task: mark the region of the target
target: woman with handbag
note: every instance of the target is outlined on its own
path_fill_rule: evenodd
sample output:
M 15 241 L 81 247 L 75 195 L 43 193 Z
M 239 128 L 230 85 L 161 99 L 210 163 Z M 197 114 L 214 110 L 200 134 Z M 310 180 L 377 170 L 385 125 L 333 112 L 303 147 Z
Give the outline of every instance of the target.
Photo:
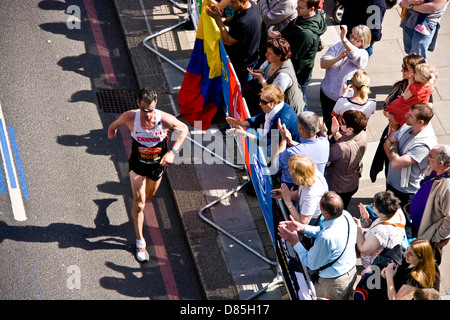
M 346 210 L 352 197 L 357 191 L 359 186 L 359 180 L 362 169 L 362 159 L 367 148 L 367 136 L 365 130 L 367 123 L 367 118 L 363 112 L 358 110 L 349 110 L 343 113 L 340 129 L 346 134 L 342 136 L 338 131 L 339 126 L 336 118 L 333 117 L 331 131 L 334 138 L 337 142 L 331 145 L 329 158 L 327 166 L 325 170 L 325 176 L 330 190 L 335 191 L 342 199 L 344 203 L 344 208 Z
M 394 196 L 393 192 L 389 191 L 383 191 L 375 194 L 373 201 L 372 207 L 375 213 L 379 217 L 372 221 L 364 205 L 360 204 L 360 209 L 361 219 L 353 218 L 358 227 L 357 238 L 357 248 L 360 254 L 362 264 L 366 268 L 361 274 L 365 273 L 374 261 L 377 256 L 386 248 L 390 249 L 403 242 L 406 235 L 405 230 L 406 219 L 401 209 L 400 200 Z M 370 225 L 369 230 L 363 233 L 362 226 Z

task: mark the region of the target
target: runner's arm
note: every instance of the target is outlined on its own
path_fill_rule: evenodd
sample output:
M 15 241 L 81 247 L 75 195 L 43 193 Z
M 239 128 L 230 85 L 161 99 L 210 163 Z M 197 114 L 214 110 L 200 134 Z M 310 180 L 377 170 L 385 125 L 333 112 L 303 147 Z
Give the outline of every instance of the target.
M 108 138 L 111 139 L 115 139 L 117 134 L 117 129 L 121 126 L 126 124 L 130 129 L 131 131 L 130 122 L 131 124 L 133 120 L 134 121 L 135 112 L 136 111 L 132 110 L 130 111 L 124 112 L 120 117 L 113 122 L 112 122 L 108 128 Z
M 185 139 L 188 133 L 188 127 L 182 122 L 172 115 L 168 114 L 169 113 L 162 112 L 161 120 L 163 124 L 163 128 L 166 129 L 177 132 L 178 136 L 171 149 L 165 154 L 161 160 L 160 165 L 163 166 L 168 166 L 174 163 L 175 153 L 173 149 L 179 150 Z

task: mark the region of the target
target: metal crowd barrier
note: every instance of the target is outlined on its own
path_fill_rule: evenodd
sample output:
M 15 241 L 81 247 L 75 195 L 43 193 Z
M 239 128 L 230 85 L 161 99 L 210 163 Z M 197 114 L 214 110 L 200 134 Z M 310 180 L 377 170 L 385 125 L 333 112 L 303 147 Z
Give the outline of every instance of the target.
M 172 0 L 169 0 L 173 5 L 180 9 L 187 9 L 187 17 L 183 20 L 170 27 L 164 29 L 155 33 L 151 34 L 143 39 L 143 45 L 157 55 L 163 59 L 182 72 L 186 73 L 186 70 L 177 64 L 161 53 L 156 49 L 152 46 L 148 44 L 148 40 L 149 41 L 161 35 L 177 28 L 189 22 L 193 23 L 195 30 L 197 30 L 198 20 L 196 13 L 198 12 L 197 3 L 195 0 L 188 0 L 187 4 L 180 4 L 176 1 Z

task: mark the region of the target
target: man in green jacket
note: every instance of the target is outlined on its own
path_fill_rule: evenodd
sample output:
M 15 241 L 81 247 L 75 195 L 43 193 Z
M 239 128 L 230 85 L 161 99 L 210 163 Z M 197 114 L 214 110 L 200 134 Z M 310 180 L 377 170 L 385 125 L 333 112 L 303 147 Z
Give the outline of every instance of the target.
M 306 88 L 311 78 L 315 57 L 319 47 L 320 36 L 324 34 L 327 28 L 325 20 L 322 13 L 318 9 L 321 0 L 298 0 L 297 7 L 298 17 L 286 26 L 280 33 L 278 32 L 269 31 L 269 36 L 274 37 L 281 36 L 287 40 L 291 47 L 292 56 L 291 59 L 295 69 L 298 82 L 303 94 L 305 102 L 305 111 L 306 109 Z

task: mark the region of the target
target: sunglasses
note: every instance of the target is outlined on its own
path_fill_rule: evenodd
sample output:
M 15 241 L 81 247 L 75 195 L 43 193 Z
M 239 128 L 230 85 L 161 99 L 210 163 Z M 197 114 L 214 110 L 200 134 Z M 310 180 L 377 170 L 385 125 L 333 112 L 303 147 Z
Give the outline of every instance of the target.
M 281 49 L 281 46 L 276 37 L 275 39 L 274 39 L 279 49 Z
M 263 105 L 266 105 L 272 102 L 273 101 L 269 101 L 262 99 L 260 99 L 260 103 Z
M 402 66 L 402 71 L 406 72 L 410 70 L 410 67 L 403 65 Z
M 154 111 L 155 109 L 156 108 L 147 109 L 143 109 L 145 108 L 140 107 L 141 110 L 146 113 L 150 113 Z

